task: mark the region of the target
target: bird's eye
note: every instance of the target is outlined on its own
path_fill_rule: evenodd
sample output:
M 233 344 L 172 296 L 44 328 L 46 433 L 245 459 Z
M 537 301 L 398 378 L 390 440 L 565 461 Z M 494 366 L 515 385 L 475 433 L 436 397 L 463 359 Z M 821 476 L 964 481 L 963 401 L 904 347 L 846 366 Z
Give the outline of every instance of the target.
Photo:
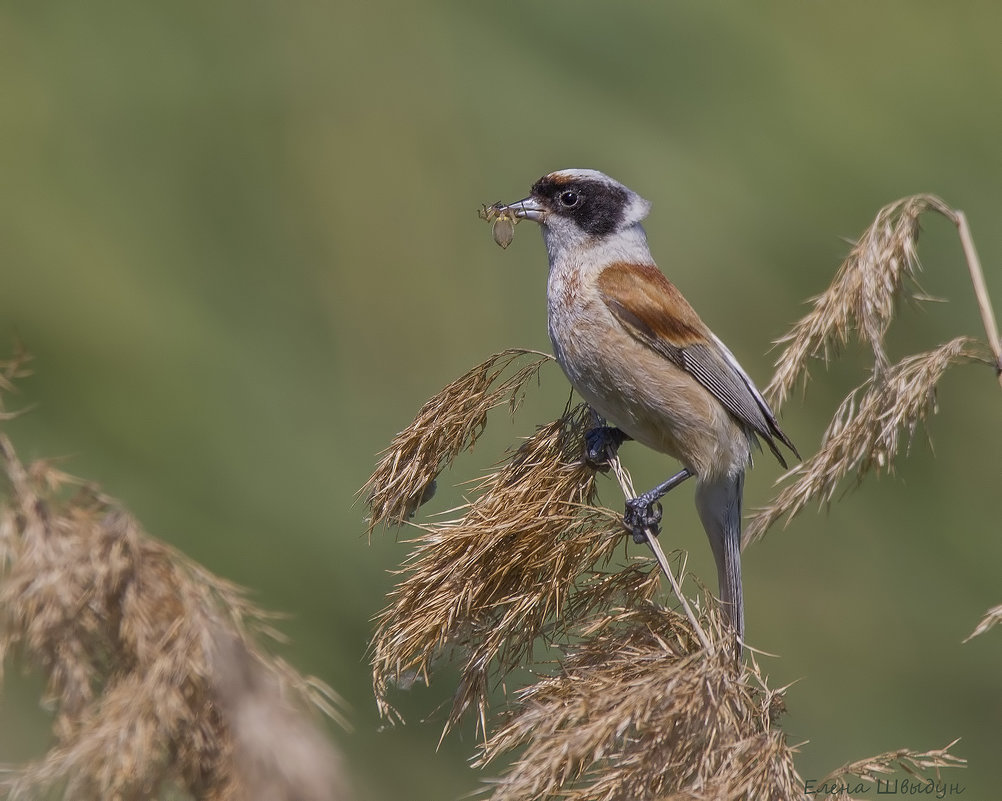
M 567 208 L 574 208 L 579 202 L 579 195 L 573 191 L 565 191 L 558 197 L 562 205 Z

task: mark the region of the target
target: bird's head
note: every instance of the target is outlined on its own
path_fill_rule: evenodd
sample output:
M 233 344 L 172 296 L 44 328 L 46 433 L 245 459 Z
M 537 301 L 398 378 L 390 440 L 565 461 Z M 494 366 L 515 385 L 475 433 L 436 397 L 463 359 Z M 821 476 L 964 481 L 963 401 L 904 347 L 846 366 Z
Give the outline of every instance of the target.
M 547 174 L 532 185 L 530 196 L 506 206 L 516 218 L 533 220 L 541 225 L 548 249 L 552 256 L 559 252 L 615 238 L 618 234 L 637 229 L 650 210 L 650 203 L 627 187 L 601 172 L 583 169 L 566 169 Z

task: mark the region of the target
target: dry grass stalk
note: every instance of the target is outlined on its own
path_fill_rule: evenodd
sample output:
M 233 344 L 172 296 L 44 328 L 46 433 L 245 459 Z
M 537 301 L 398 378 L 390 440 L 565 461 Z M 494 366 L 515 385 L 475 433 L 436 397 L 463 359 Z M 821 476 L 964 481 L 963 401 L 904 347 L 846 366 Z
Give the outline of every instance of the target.
M 916 250 L 920 215 L 930 208 L 948 216 L 951 210 L 939 199 L 926 194 L 898 200 L 880 210 L 871 226 L 862 235 L 838 270 L 832 283 L 823 294 L 814 299 L 813 309 L 776 343 L 786 345 L 766 392 L 778 411 L 802 375 L 806 377 L 808 359 L 822 356 L 828 362 L 847 343 L 854 331 L 872 347 L 878 370 L 888 364 L 883 348 L 883 339 L 894 313 L 895 304 L 905 279 L 914 279 L 920 267 Z
M 581 459 L 590 412 L 581 405 L 529 437 L 501 467 L 480 482 L 475 500 L 464 508 L 461 519 L 421 526 L 402 579 L 390 596 L 390 606 L 380 614 L 372 645 L 374 689 L 383 715 L 396 716 L 387 699 L 388 687 L 426 677 L 432 664 L 447 648 L 462 650 L 462 678 L 445 728 L 449 729 L 470 706 L 477 709 L 481 726 L 485 724 L 489 680 L 529 661 L 537 639 L 558 637 L 567 621 L 602 606 L 609 594 L 625 591 L 634 602 L 648 598 L 658 586 L 658 577 L 632 568 L 610 576 L 600 570 L 624 539 L 619 515 L 595 506 L 594 471 Z
M 663 573 L 670 583 L 673 592 L 680 604 L 684 613 L 701 645 L 708 651 L 714 651 L 712 642 L 700 624 L 681 589 L 682 571 L 680 571 L 680 578 L 676 578 L 661 547 L 656 533 L 649 529 L 645 529 L 644 534 L 649 545 Z M 609 461 L 609 466 L 619 485 L 625 498 L 633 498 L 637 496 L 631 477 L 627 469 L 623 465 L 617 452 Z
M 854 777 L 865 782 L 875 783 L 881 777 L 903 772 L 911 776 L 915 786 L 925 787 L 927 782 L 940 782 L 940 768 L 966 768 L 967 761 L 948 752 L 960 740 L 955 740 L 941 749 L 935 749 L 925 752 L 919 752 L 909 749 L 901 749 L 885 753 L 843 765 L 815 784 L 818 788 L 823 786 L 849 788 L 856 784 L 849 779 Z M 836 798 L 846 801 L 853 801 L 846 791 L 835 794 L 828 794 L 825 798 Z M 935 793 L 927 790 L 922 794 L 931 795 Z M 878 787 L 877 793 L 882 793 Z M 888 794 L 892 794 L 888 787 Z
M 868 343 L 874 354 L 875 373 L 879 376 L 889 364 L 883 345 L 884 337 L 894 314 L 896 301 L 906 281 L 914 280 L 920 268 L 916 247 L 920 229 L 919 216 L 927 211 L 934 211 L 957 223 L 956 213 L 940 198 L 930 195 L 916 195 L 899 200 L 881 209 L 872 223 L 853 247 L 828 289 L 814 300 L 813 309 L 776 343 L 786 345 L 776 365 L 776 371 L 765 393 L 778 411 L 802 376 L 806 379 L 808 360 L 822 356 L 827 363 L 855 333 L 861 341 Z
M 958 228 L 958 232 L 968 265 L 979 311 L 986 334 L 986 340 L 993 357 L 993 363 L 1000 386 L 1002 386 L 1002 337 L 999 332 L 994 311 L 986 285 L 982 268 L 966 216 L 961 210 L 954 210 L 952 218 Z
M 758 799 L 766 787 L 772 799 L 802 798 L 804 785 L 793 766 L 793 750 L 773 721 L 782 704 L 782 693 L 770 692 L 754 661 L 738 674 L 729 649 L 719 648 L 713 655 L 698 647 L 683 616 L 648 605 L 612 611 L 580 632 L 584 639 L 572 648 L 555 673 L 520 692 L 513 714 L 481 748 L 480 767 L 518 750 L 522 755 L 494 785 L 492 801 L 541 801 L 556 798 L 578 801 L 638 801 L 667 798 Z M 716 607 L 709 604 L 701 622 L 715 641 L 724 642 L 729 635 Z
M 271 631 L 268 617 L 249 603 L 241 589 L 216 577 L 171 548 L 145 534 L 134 519 L 111 499 L 39 462 L 27 467 L 20 462 L 9 439 L 0 433 L 0 458 L 9 493 L 0 510 L 0 666 L 14 654 L 47 679 L 46 703 L 54 712 L 55 746 L 37 762 L 8 771 L 0 784 L 9 799 L 38 798 L 46 790 L 72 799 L 148 799 L 183 791 L 200 800 L 325 801 L 345 796 L 336 756 L 307 710 L 318 708 L 337 716 L 331 691 L 315 680 L 304 678 L 256 645 L 257 636 Z
M 966 642 L 975 637 L 985 633 L 995 625 L 1002 621 L 1002 604 L 988 610 L 973 632 L 963 641 Z
M 788 521 L 816 498 L 823 504 L 830 504 L 841 481 L 849 474 L 855 473 L 857 486 L 871 470 L 890 471 L 900 450 L 911 442 L 917 428 L 935 408 L 936 387 L 945 371 L 955 363 L 979 359 L 977 342 L 961 336 L 929 352 L 908 356 L 881 373 L 875 373 L 846 397 L 831 421 L 817 453 L 787 473 L 785 477 L 790 480 L 768 506 L 756 512 L 749 521 L 745 531 L 745 543 L 755 541 L 772 525 L 785 515 Z
M 30 371 L 27 366 L 33 358 L 19 342 L 15 346 L 13 355 L 7 360 L 0 361 L 0 422 L 12 419 L 21 412 L 9 412 L 4 409 L 4 395 L 17 393 L 16 380 L 30 375 Z
M 532 350 L 510 349 L 493 356 L 451 383 L 424 404 L 411 424 L 394 438 L 390 446 L 383 454 L 373 474 L 360 493 L 366 495 L 370 512 L 369 533 L 380 524 L 401 523 L 409 519 L 420 505 L 434 494 L 436 477 L 462 452 L 472 447 L 486 426 L 488 412 L 501 405 L 508 405 L 512 413 L 517 409 L 525 385 L 536 376 L 543 363 L 553 360 L 550 356 Z M 528 355 L 538 357 L 505 377 L 505 373 L 520 359 Z

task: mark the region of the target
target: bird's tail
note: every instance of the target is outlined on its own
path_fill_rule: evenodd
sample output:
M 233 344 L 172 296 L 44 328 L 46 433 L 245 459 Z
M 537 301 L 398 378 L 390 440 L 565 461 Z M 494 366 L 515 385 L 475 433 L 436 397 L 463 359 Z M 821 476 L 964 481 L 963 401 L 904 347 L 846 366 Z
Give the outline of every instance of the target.
M 741 530 L 741 513 L 744 473 L 740 472 L 735 476 L 727 476 L 711 481 L 701 482 L 696 491 L 696 506 L 713 551 L 718 571 L 719 594 L 726 617 L 738 639 L 737 654 L 739 659 L 744 635 L 744 620 L 740 552 Z

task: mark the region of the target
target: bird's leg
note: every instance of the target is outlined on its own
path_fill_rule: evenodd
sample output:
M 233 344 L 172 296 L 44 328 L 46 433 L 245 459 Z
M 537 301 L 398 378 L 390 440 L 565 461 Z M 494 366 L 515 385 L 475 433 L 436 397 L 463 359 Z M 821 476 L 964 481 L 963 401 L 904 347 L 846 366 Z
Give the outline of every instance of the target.
M 601 425 L 591 429 L 585 434 L 585 459 L 588 464 L 596 469 L 608 468 L 609 462 L 616 454 L 620 445 L 625 441 L 633 439 L 619 428 Z
M 631 531 L 635 543 L 642 543 L 646 541 L 644 531 L 649 529 L 657 536 L 662 513 L 661 506 L 658 502 L 661 497 L 694 475 L 687 467 L 680 471 L 652 489 L 626 502 L 626 509 L 624 517 L 625 526 Z
M 585 460 L 592 468 L 600 470 L 608 469 L 610 460 L 617 454 L 619 446 L 625 441 L 633 438 L 618 428 L 606 425 L 606 421 L 594 408 L 590 408 L 591 416 L 595 426 L 585 433 Z

